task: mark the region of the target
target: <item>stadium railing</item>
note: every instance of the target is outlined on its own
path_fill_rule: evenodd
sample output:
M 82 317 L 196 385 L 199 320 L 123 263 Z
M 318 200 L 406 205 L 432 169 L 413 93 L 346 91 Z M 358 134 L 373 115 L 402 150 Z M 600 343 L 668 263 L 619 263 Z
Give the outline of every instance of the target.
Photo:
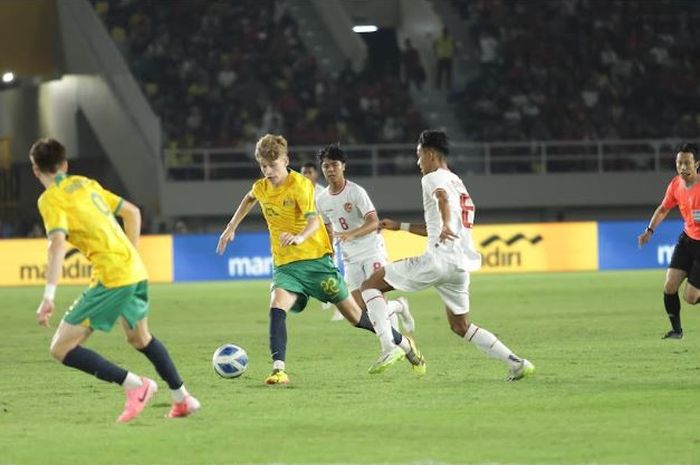
M 675 139 L 636 139 L 623 140 L 500 142 L 477 143 L 465 142 L 455 142 L 451 144 L 450 165 L 453 170 L 462 174 L 535 174 L 585 172 L 653 172 L 673 170 L 675 150 L 681 140 Z M 254 148 L 238 148 L 164 149 L 163 160 L 168 180 L 201 181 L 251 178 L 258 175 L 258 169 L 252 156 Z M 386 176 L 411 174 L 416 172 L 416 144 L 343 145 L 348 158 L 347 173 L 353 176 Z M 289 150 L 293 166 L 313 159 L 319 146 L 291 146 Z

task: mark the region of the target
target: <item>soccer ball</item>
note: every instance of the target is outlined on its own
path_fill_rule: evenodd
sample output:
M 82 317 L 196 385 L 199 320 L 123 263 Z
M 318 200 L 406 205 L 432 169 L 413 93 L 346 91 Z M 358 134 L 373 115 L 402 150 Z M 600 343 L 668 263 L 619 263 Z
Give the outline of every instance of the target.
M 220 376 L 224 378 L 236 378 L 240 376 L 246 371 L 248 364 L 248 357 L 246 351 L 242 348 L 234 344 L 229 343 L 221 346 L 214 352 L 212 360 L 214 371 Z

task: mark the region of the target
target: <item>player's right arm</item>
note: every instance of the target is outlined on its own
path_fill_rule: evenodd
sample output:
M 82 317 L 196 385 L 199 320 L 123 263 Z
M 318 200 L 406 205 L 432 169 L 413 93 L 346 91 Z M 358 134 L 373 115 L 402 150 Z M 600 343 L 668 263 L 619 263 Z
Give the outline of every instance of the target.
M 251 189 L 244 197 L 240 203 L 239 206 L 219 238 L 216 251 L 219 255 L 223 254 L 228 243 L 233 241 L 235 236 L 235 232 L 238 226 L 258 201 L 254 196 Z
M 648 226 L 642 234 L 638 236 L 638 244 L 640 248 L 647 243 L 650 239 L 653 233 L 656 229 L 659 224 L 665 219 L 670 210 L 662 204 L 657 207 L 657 208 L 653 214 L 650 221 Z
M 36 312 L 36 318 L 39 325 L 48 327 L 49 319 L 53 312 L 54 308 L 54 299 L 56 289 L 64 262 L 66 245 L 66 233 L 60 229 L 50 233 L 47 258 L 46 284 L 42 300 Z
M 425 223 L 401 223 L 391 219 L 382 219 L 379 223 L 380 230 L 381 229 L 391 230 L 395 231 L 400 230 L 404 230 L 417 235 L 423 236 L 427 236 L 427 228 Z
M 123 221 L 123 227 L 125 234 L 134 247 L 137 247 L 138 242 L 141 232 L 142 219 L 140 209 L 135 205 L 101 186 L 96 180 L 89 180 L 93 187 L 102 198 L 110 212 L 115 216 L 121 217 Z
M 66 241 L 69 227 L 67 215 L 61 202 L 53 196 L 45 194 L 41 195 L 38 201 L 38 208 L 46 229 L 48 238 L 46 284 L 42 300 L 36 312 L 36 318 L 39 325 L 48 326 L 48 321 L 54 309 L 54 299 L 57 286 L 60 278 L 65 257 Z
M 647 227 L 643 233 L 638 236 L 638 246 L 641 247 L 647 243 L 658 226 L 665 218 L 671 209 L 673 209 L 678 203 L 675 193 L 679 177 L 675 177 L 669 184 L 667 188 L 663 199 L 661 203 L 654 212 Z

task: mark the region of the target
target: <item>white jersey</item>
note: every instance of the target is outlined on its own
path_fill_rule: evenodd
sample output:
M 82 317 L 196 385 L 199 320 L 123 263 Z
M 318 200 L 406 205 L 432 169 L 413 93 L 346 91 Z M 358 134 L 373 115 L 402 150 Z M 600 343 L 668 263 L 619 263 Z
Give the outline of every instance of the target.
M 317 183 L 314 185 L 315 197 L 316 199 L 319 195 L 325 188 L 322 184 Z
M 424 214 L 428 237 L 426 253 L 447 262 L 452 263 L 467 271 L 477 270 L 481 265 L 481 256 L 476 250 L 473 244 L 472 233 L 472 227 L 475 215 L 475 206 L 462 181 L 458 176 L 446 169 L 439 169 L 424 176 L 421 181 L 422 185 Z M 458 237 L 454 240 L 447 240 L 444 244 L 440 242 L 439 237 L 442 230 L 442 219 L 435 194 L 439 189 L 447 192 L 448 206 L 450 213 L 450 228 Z
M 365 189 L 347 179 L 345 185 L 339 193 L 331 193 L 329 188 L 325 188 L 316 198 L 316 204 L 325 224 L 331 224 L 334 232 L 341 232 L 355 229 L 364 224 L 367 215 L 376 211 Z M 386 256 L 383 239 L 377 232 L 373 231 L 366 235 L 352 240 L 343 242 L 341 246 L 344 263 L 356 263 L 373 258 Z

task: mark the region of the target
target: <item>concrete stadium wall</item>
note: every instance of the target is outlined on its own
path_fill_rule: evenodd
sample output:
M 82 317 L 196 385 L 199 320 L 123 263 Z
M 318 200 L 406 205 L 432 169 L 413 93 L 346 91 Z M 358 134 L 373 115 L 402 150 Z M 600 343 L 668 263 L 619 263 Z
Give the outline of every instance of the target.
M 516 212 L 520 210 L 556 211 L 615 208 L 621 211 L 628 209 L 639 213 L 631 216 L 652 214 L 647 208 L 660 204 L 668 182 L 675 173 L 668 171 L 662 172 L 627 173 L 599 173 L 531 175 L 477 175 L 464 177 L 465 184 L 480 211 L 499 211 Z M 243 196 L 251 187 L 253 180 L 246 181 L 186 182 L 165 182 L 162 199 L 163 213 L 166 217 L 181 216 L 212 216 L 232 214 Z M 357 177 L 352 180 L 366 188 L 378 209 L 385 212 L 422 212 L 420 179 L 417 175 L 376 178 Z M 256 208 L 252 214 L 260 214 Z M 627 219 L 631 215 L 621 215 Z

